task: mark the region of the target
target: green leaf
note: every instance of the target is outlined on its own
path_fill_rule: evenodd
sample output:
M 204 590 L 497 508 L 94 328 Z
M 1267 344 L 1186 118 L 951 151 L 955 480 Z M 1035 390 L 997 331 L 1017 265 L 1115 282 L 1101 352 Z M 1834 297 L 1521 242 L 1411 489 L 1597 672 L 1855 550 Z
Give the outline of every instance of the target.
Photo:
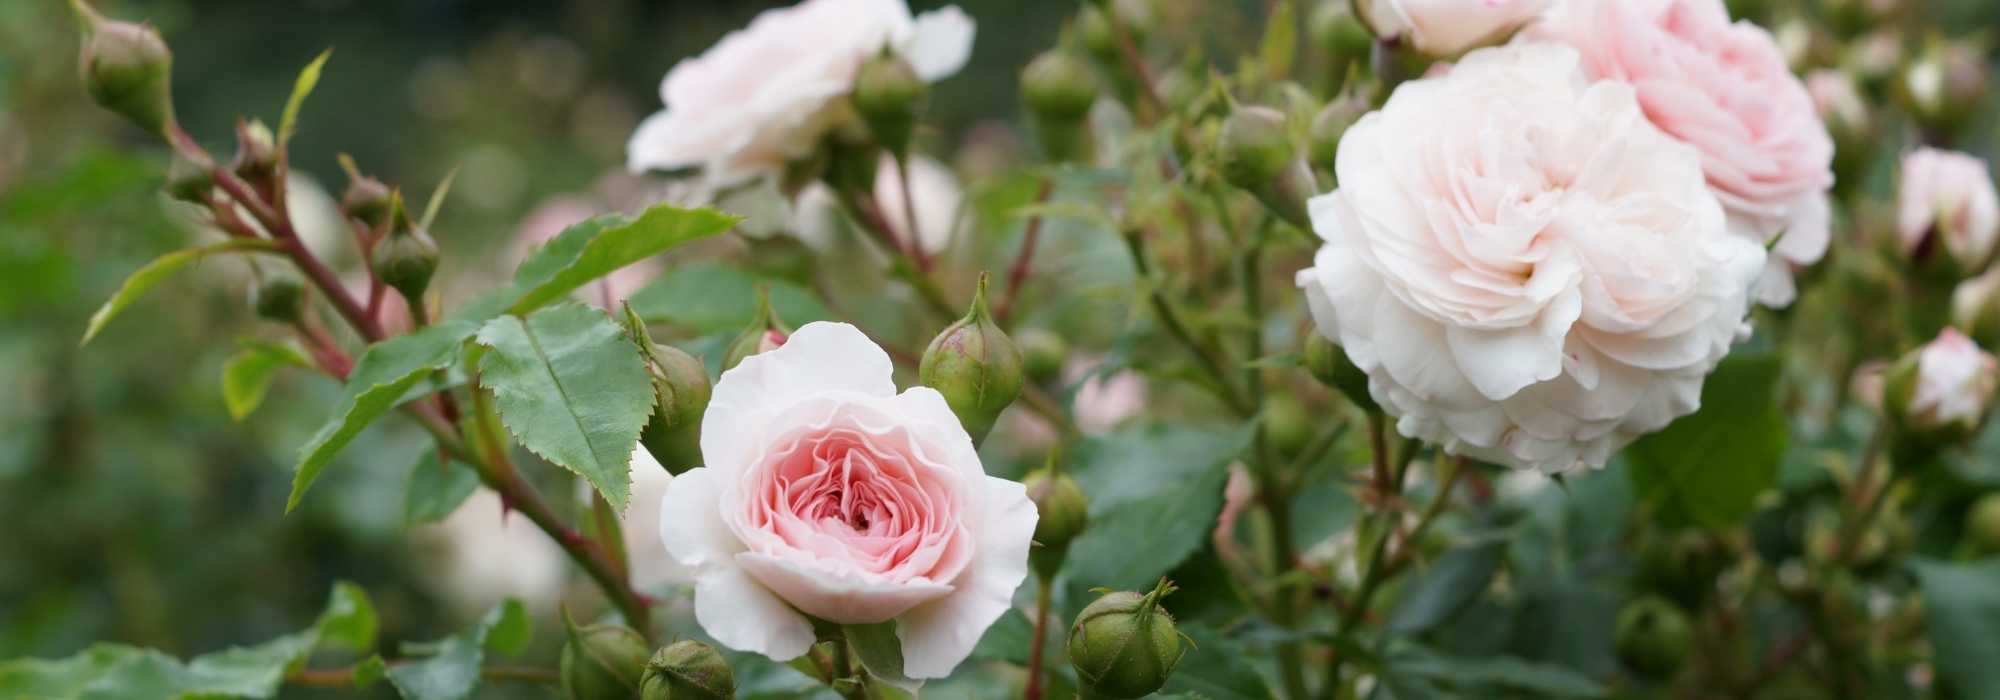
M 373 345 L 361 356 L 349 377 L 346 391 L 336 415 L 302 449 L 286 511 L 295 509 L 308 488 L 335 456 L 366 427 L 394 407 L 421 381 L 452 364 L 461 345 L 477 329 L 473 323 L 462 321 L 446 321 L 408 335 L 395 337 Z
M 1975 562 L 1955 563 L 1920 561 L 1912 565 L 1922 590 L 1926 632 L 1932 646 L 1938 672 L 1957 697 L 1976 698 L 2000 697 L 2000 665 L 1993 662 L 2000 657 L 2000 558 L 1989 558 Z
M 639 354 L 620 327 L 601 312 L 571 302 L 539 311 L 525 319 L 508 315 L 489 321 L 478 333 L 476 343 L 491 349 L 482 362 L 483 384 L 493 392 L 503 423 L 530 451 L 587 479 L 615 509 L 623 510 L 629 493 L 629 457 L 654 406 L 654 393 Z
M 259 239 L 231 239 L 218 243 L 171 252 L 153 260 L 128 277 L 117 291 L 90 318 L 80 345 L 86 345 L 116 316 L 164 279 L 180 269 L 205 257 L 221 253 L 276 250 L 276 245 L 270 241 Z
M 454 166 L 441 181 L 430 197 L 419 221 L 419 227 L 426 230 L 430 229 L 438 216 L 459 172 L 459 167 Z
M 526 643 L 526 631 L 530 625 L 525 610 L 519 602 L 511 599 L 492 609 L 472 630 L 426 645 L 437 651 L 425 660 L 390 667 L 385 675 L 406 700 L 457 700 L 470 697 L 479 684 L 485 651 L 490 647 L 510 656 Z
M 1162 689 L 1161 693 L 1180 694 L 1212 700 L 1271 700 L 1275 695 L 1250 660 L 1252 656 L 1242 644 L 1204 626 L 1192 624 L 1181 624 L 1178 629 L 1189 638 L 1182 643 L 1191 645 Z
M 1389 615 L 1386 627 L 1392 633 L 1410 634 L 1427 630 L 1457 613 L 1485 590 L 1503 561 L 1505 546 L 1499 541 L 1451 549 L 1434 563 L 1430 568 L 1408 585 Z
M 1259 61 L 1262 65 L 1265 75 L 1275 80 L 1282 79 L 1293 65 L 1297 47 L 1298 31 L 1293 2 L 1273 2 L 1273 10 L 1259 46 Z
M 442 520 L 456 510 L 479 486 L 479 476 L 469 467 L 456 461 L 441 464 L 437 451 L 426 449 L 412 470 L 405 499 L 404 518 L 406 525 L 426 524 Z
M 159 651 L 115 644 L 97 644 L 70 658 L 53 660 L 27 659 L 0 662 L 0 697 L 45 700 L 138 700 L 221 697 L 274 698 L 287 671 L 303 663 L 319 647 L 330 644 L 357 651 L 364 650 L 357 642 L 372 646 L 375 614 L 364 593 L 351 584 L 340 583 L 335 586 L 327 607 L 313 627 L 254 646 L 228 648 L 184 663 Z
M 616 215 L 600 216 L 570 227 L 542 248 L 519 268 L 506 312 L 520 316 L 559 299 L 595 279 L 679 245 L 730 230 L 741 218 L 707 209 L 688 210 L 660 204 L 643 212 L 637 219 Z
M 832 315 L 809 289 L 788 280 L 759 276 L 721 263 L 697 262 L 673 268 L 632 296 L 630 302 L 634 310 L 650 322 L 670 324 L 701 334 L 739 331 L 751 323 L 758 311 L 757 288 L 761 285 L 769 289 L 774 309 L 787 324 L 795 326 L 814 321 L 831 319 Z
M 848 643 L 871 677 L 898 689 L 914 694 L 922 687 L 924 681 L 907 678 L 903 669 L 903 655 L 900 641 L 896 634 L 894 621 L 868 625 L 845 625 L 842 629 Z
M 320 78 L 323 66 L 331 55 L 331 49 L 327 49 L 320 54 L 301 71 L 296 80 L 293 90 L 288 98 L 281 116 L 278 142 L 281 150 L 288 143 L 296 130 L 298 116 L 304 101 L 315 88 Z
M 1608 690 L 1601 684 L 1577 672 L 1560 666 L 1534 663 L 1511 656 L 1457 657 L 1444 655 L 1422 647 L 1406 646 L 1395 650 L 1385 659 L 1384 679 L 1416 680 L 1419 687 L 1439 685 L 1464 691 L 1466 697 L 1510 697 L 1517 693 L 1537 698 L 1599 698 L 1608 696 Z
M 1249 430 L 1221 430 L 1184 425 L 1151 424 L 1134 426 L 1105 437 L 1080 442 L 1073 460 L 1075 476 L 1091 501 L 1090 525 L 1072 544 L 1064 566 L 1071 587 L 1070 606 L 1078 609 L 1094 597 L 1085 591 L 1095 587 L 1143 591 L 1202 546 L 1215 526 L 1228 466 L 1248 445 Z
M 356 690 L 364 690 L 385 679 L 388 672 L 388 667 L 385 661 L 378 655 L 372 655 L 354 667 L 351 681 Z
M 1715 528 L 1731 526 L 1751 513 L 1757 495 L 1773 486 L 1787 445 L 1788 430 L 1776 397 L 1780 375 L 1780 361 L 1776 355 L 1730 356 L 1708 377 L 1702 390 L 1702 410 L 1680 419 L 1659 432 L 1639 440 L 1626 450 L 1636 492 L 1642 500 L 1659 504 L 1663 517 Z
M 240 421 L 256 410 L 265 398 L 270 382 L 280 368 L 288 365 L 303 368 L 311 368 L 311 360 L 293 344 L 248 340 L 242 343 L 242 349 L 224 364 L 222 378 L 222 394 L 232 419 Z

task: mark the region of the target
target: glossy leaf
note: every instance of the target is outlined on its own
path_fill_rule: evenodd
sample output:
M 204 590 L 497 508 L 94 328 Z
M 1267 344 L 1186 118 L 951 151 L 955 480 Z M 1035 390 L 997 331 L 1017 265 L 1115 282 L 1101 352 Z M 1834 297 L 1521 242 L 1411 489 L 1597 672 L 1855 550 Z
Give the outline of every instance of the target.
M 490 321 L 479 331 L 476 342 L 489 349 L 481 366 L 484 385 L 492 391 L 503 423 L 530 451 L 585 478 L 613 507 L 622 511 L 629 495 L 629 457 L 653 408 L 654 394 L 640 355 L 618 325 L 598 311 L 573 303 L 547 308 L 524 319 L 508 315 Z
M 257 239 L 232 239 L 218 243 L 175 251 L 154 259 L 127 278 L 116 292 L 91 316 L 80 344 L 87 344 L 114 318 L 148 291 L 173 273 L 208 256 L 226 253 L 265 250 L 275 250 L 275 244 L 267 240 Z
M 1659 432 L 1639 440 L 1626 450 L 1635 487 L 1641 500 L 1657 503 L 1665 517 L 1709 527 L 1726 527 L 1739 522 L 1751 512 L 1757 495 L 1773 486 L 1788 442 L 1787 425 L 1776 398 L 1781 373 L 1779 357 L 1767 355 L 1729 357 L 1707 378 L 1702 391 L 1702 410 L 1680 419 Z
M 1064 569 L 1071 583 L 1071 601 L 1077 609 L 1094 597 L 1084 591 L 1099 586 L 1123 590 L 1144 590 L 1202 546 L 1214 528 L 1229 464 L 1248 445 L 1248 432 L 1151 423 L 1080 443 L 1073 459 L 1076 477 L 1091 501 L 1090 525 L 1072 544 Z

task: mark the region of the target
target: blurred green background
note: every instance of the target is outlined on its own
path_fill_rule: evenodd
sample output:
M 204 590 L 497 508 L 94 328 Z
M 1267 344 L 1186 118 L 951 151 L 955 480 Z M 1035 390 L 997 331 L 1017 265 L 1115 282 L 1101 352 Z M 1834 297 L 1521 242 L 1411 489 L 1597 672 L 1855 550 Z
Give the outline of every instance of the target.
M 238 336 L 280 337 L 242 312 L 244 277 L 231 261 L 212 262 L 222 274 L 179 276 L 121 318 L 87 349 L 76 346 L 88 317 L 126 275 L 156 255 L 187 245 L 192 233 L 154 191 L 165 165 L 163 150 L 87 101 L 75 78 L 76 31 L 58 0 L 0 0 L 0 658 L 65 655 L 99 639 L 153 646 L 182 657 L 296 630 L 317 613 L 334 579 L 357 580 L 375 596 L 389 639 L 434 638 L 464 621 L 419 582 L 427 554 L 407 536 L 402 504 L 406 474 L 423 446 L 416 435 L 381 427 L 355 445 L 297 513 L 282 514 L 294 451 L 324 416 L 336 386 L 302 373 L 281 378 L 264 409 L 238 424 L 225 411 L 216 379 Z M 274 120 L 298 69 L 327 46 L 335 52 L 294 143 L 298 167 L 337 187 L 336 153 L 349 153 L 368 171 L 425 195 L 450 169 L 463 169 L 436 231 L 448 248 L 497 257 L 523 215 L 550 195 L 587 190 L 622 163 L 625 138 L 639 119 L 658 109 L 657 82 L 669 67 L 775 3 L 723 0 L 546 2 L 527 0 L 184 0 L 106 4 L 108 15 L 152 19 L 176 51 L 175 90 L 182 123 L 212 148 L 224 153 L 238 114 Z M 990 119 L 1016 124 L 1015 75 L 1030 55 L 1052 44 L 1076 0 L 961 0 L 981 26 L 971 66 L 936 89 L 932 112 L 943 144 Z M 1990 0 L 1942 0 L 1933 6 L 1939 25 L 2000 32 L 2000 5 Z M 1235 0 L 1245 24 L 1187 28 L 1218 54 L 1255 41 L 1251 20 L 1262 0 Z

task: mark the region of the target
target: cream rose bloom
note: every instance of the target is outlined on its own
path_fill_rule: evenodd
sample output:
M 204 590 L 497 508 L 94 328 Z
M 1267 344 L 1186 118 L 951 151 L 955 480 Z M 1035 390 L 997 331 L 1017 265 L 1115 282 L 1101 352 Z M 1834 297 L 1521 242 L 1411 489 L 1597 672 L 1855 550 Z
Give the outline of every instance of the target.
M 1922 147 L 1905 156 L 1901 163 L 1898 202 L 1898 240 L 1905 255 L 1915 256 L 1923 252 L 1927 243 L 1941 245 L 1945 253 L 1969 271 L 1976 271 L 1988 261 L 2000 237 L 2000 198 L 1986 163 L 1979 158 L 1962 153 Z
M 786 661 L 804 654 L 816 639 L 809 616 L 840 624 L 896 623 L 908 677 L 943 678 L 965 659 L 986 629 L 1006 610 L 1028 571 L 1027 557 L 1038 514 L 1021 484 L 985 475 L 973 443 L 940 394 L 923 386 L 896 393 L 889 356 L 851 325 L 821 322 L 805 325 L 778 348 L 747 358 L 717 382 L 701 428 L 704 465 L 669 482 L 659 528 L 668 553 L 695 571 L 697 620 L 707 633 L 728 647 Z
M 969 57 L 974 34 L 974 22 L 954 5 L 913 18 L 905 0 L 805 0 L 794 6 L 764 11 L 747 28 L 730 34 L 701 55 L 681 61 L 665 77 L 661 90 L 665 109 L 643 121 L 628 143 L 628 167 L 636 172 L 701 167 L 712 182 L 729 184 L 777 171 L 788 161 L 810 155 L 826 129 L 844 114 L 840 98 L 850 93 L 858 67 L 886 47 L 900 54 L 924 80 L 935 81 L 959 71 Z
M 1404 435 L 1438 443 L 1451 453 L 1549 472 L 1601 466 L 1616 449 L 1697 409 L 1703 380 L 1744 331 L 1749 295 L 1765 259 L 1761 245 L 1728 233 L 1722 207 L 1704 183 L 1698 154 L 1648 123 L 1629 85 L 1588 80 L 1573 49 L 1545 43 L 1476 50 L 1443 75 L 1402 84 L 1383 109 L 1360 120 L 1343 137 L 1335 166 L 1341 189 L 1310 201 L 1314 229 L 1325 241 L 1312 267 L 1296 276 L 1318 328 L 1370 376 L 1370 392 Z
M 1721 0 L 1564 0 L 1542 21 L 1521 32 L 1520 40 L 1553 40 L 1579 49 L 1590 77 L 1630 83 L 1647 115 L 1661 130 L 1697 148 L 1708 182 L 1727 209 L 1731 231 L 1760 243 L 1777 239 L 1758 289 L 1758 302 L 1771 307 L 1786 307 L 1796 296 L 1793 268 L 1819 262 L 1829 245 L 1833 143 L 1802 81 L 1792 74 L 1771 33 L 1749 22 L 1732 23 Z
M 1549 6 L 1551 0 L 1363 0 L 1357 4 L 1364 19 L 1379 37 L 1406 37 L 1416 49 L 1426 54 L 1437 56 L 1455 55 L 1484 43 L 1504 41 L 1507 35 L 1534 19 Z

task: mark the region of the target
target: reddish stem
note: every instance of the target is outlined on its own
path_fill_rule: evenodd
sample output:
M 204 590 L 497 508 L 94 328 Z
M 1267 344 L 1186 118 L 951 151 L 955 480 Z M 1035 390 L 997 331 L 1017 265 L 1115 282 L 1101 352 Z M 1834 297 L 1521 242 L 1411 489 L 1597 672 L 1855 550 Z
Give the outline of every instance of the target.
M 1009 317 L 1023 285 L 1031 270 L 1034 255 L 1043 221 L 1043 216 L 1039 212 L 1031 216 L 1024 231 L 1022 243 L 1008 274 L 1005 293 L 995 310 L 995 316 L 1004 323 Z M 1054 181 L 1053 176 L 1044 176 L 1034 201 L 1037 206 L 1046 203 L 1053 191 Z

